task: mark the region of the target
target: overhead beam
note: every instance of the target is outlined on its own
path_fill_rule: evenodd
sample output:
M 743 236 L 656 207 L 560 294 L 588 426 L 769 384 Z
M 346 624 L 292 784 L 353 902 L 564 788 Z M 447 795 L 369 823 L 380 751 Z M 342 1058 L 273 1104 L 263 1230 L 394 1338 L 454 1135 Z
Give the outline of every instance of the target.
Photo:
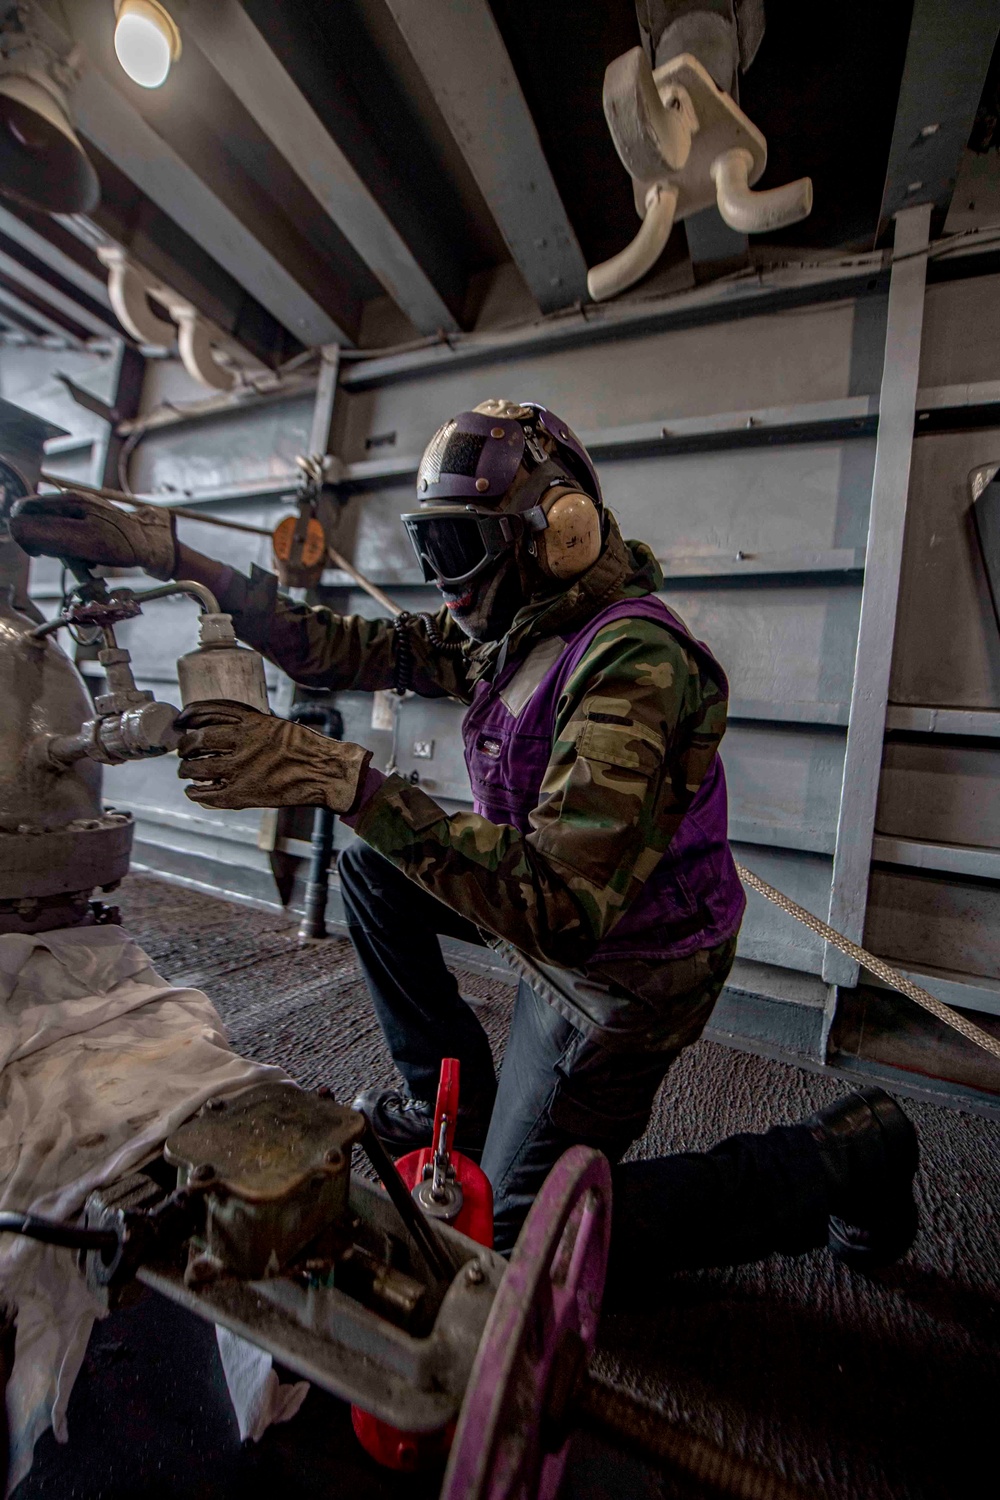
M 467 163 L 514 260 L 541 309 L 550 312 L 586 298 L 586 263 L 542 149 L 538 133 L 487 0 L 383 0 Z
M 238 0 L 213 0 L 211 5 L 180 0 L 166 0 L 185 36 L 191 39 L 337 227 L 389 295 L 421 333 L 459 330 L 456 320 L 410 248 L 321 121 Z
M 70 296 L 21 264 L 15 257 L 0 249 L 0 273 L 51 308 L 97 337 L 120 336 L 122 331 L 113 313 L 109 310 L 102 316 L 97 315 Z
M 82 342 L 80 338 L 47 313 L 26 302 L 0 280 L 0 310 L 15 321 L 26 332 L 37 335 L 39 332 L 48 333 L 75 347 L 80 347 Z
M 879 236 L 886 232 L 896 212 L 926 202 L 943 214 L 950 204 L 962 154 L 969 138 L 1000 27 L 1000 9 L 994 0 L 915 0 L 898 101 L 879 220 Z
M 75 286 L 92 300 L 110 309 L 106 280 L 88 270 L 8 209 L 0 204 L 0 233 L 27 251 L 65 281 Z
M 104 6 L 90 6 L 85 0 L 62 0 L 57 13 L 72 25 L 74 38 L 87 48 L 87 63 L 72 96 L 72 109 L 79 133 L 94 144 L 131 182 L 179 225 L 301 342 L 313 346 L 334 342 L 354 345 L 349 333 L 295 279 L 272 251 L 257 238 L 188 163 L 167 144 L 94 62 L 106 49 Z M 52 17 L 46 19 L 60 41 L 65 41 Z

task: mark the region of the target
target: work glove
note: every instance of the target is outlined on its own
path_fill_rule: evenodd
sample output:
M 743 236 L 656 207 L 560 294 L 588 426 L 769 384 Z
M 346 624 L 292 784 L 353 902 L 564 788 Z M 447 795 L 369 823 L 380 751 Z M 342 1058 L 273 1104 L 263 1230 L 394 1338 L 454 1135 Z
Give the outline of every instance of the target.
M 13 539 L 31 556 L 45 555 L 123 569 L 141 569 L 164 582 L 174 577 L 176 547 L 173 516 L 169 511 L 137 502 L 133 512 L 102 498 L 73 492 L 27 496 L 17 501 L 11 509 L 8 524 Z
M 372 752 L 355 744 L 339 742 L 302 725 L 232 701 L 208 700 L 189 705 L 176 721 L 183 732 L 179 744 L 179 777 L 195 782 L 184 790 L 189 799 L 205 807 L 226 809 L 325 806 L 339 813 L 351 813 L 359 800 Z

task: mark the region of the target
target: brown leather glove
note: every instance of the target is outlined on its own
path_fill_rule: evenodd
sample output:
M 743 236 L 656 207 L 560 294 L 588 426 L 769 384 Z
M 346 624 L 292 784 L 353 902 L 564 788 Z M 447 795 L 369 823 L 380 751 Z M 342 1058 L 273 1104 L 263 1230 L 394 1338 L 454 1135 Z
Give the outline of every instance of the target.
M 141 569 L 164 582 L 174 577 L 176 546 L 173 516 L 166 510 L 138 503 L 132 513 L 100 497 L 71 492 L 23 497 L 12 506 L 8 526 L 15 541 L 32 556 L 45 555 L 79 560 L 87 564 Z
M 358 745 L 336 741 L 304 726 L 231 701 L 212 700 L 189 705 L 176 721 L 183 732 L 178 748 L 181 761 L 177 774 L 196 783 L 184 789 L 189 799 L 205 807 L 231 809 L 294 806 L 326 806 L 339 813 L 351 813 L 359 797 L 373 752 Z

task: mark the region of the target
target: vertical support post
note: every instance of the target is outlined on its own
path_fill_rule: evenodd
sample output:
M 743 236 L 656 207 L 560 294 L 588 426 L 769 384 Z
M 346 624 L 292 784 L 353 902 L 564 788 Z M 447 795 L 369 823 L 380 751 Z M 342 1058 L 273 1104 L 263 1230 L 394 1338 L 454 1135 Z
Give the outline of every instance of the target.
M 924 308 L 926 260 L 931 204 L 922 204 L 897 213 L 885 338 L 885 356 L 880 394 L 879 421 L 868 530 L 867 555 L 833 869 L 829 923 L 857 943 L 863 941 L 908 498 Z M 859 965 L 827 946 L 822 977 L 831 985 L 856 985 Z
M 322 347 L 320 368 L 311 424 L 309 455 L 327 455 L 330 449 L 337 391 L 339 378 L 340 348 L 338 344 L 329 344 Z
M 324 916 L 333 839 L 334 817 L 318 810 L 313 822 L 311 860 L 306 893 L 306 912 L 300 932 L 300 940 L 325 937 Z M 339 380 L 340 345 L 333 343 L 323 346 L 310 428 L 307 457 L 328 457 L 331 447 Z M 279 847 L 290 825 L 290 810 L 264 810 L 259 827 L 257 847 L 268 853 L 270 867 L 282 904 L 286 906 L 291 899 L 300 859 Z M 277 712 L 292 719 L 300 717 L 295 704 L 295 684 L 283 674 L 273 701 Z M 335 507 L 328 498 L 320 497 L 319 518 L 326 531 Z M 339 723 L 338 738 L 344 730 L 336 710 L 324 709 L 322 713 Z M 337 466 L 335 459 L 326 477 L 335 479 Z M 291 591 L 299 597 L 306 597 L 303 591 Z

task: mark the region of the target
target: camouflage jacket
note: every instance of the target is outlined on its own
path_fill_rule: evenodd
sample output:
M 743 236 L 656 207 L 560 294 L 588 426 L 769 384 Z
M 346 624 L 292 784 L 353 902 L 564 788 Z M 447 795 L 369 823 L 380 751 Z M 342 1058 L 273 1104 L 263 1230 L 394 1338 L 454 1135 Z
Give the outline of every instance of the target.
M 726 691 L 668 629 L 648 619 L 613 623 L 598 632 L 571 676 L 560 701 L 551 756 L 528 834 L 468 812 L 446 813 L 420 788 L 396 776 L 371 776 L 368 797 L 350 821 L 358 834 L 432 895 L 527 956 L 559 970 L 581 970 L 630 904 L 667 847 L 717 752 L 726 724 Z M 530 604 L 518 614 L 504 642 L 482 646 L 467 642 L 444 610 L 403 623 L 340 616 L 325 607 L 294 604 L 278 594 L 275 578 L 256 569 L 249 580 L 233 574 L 222 605 L 233 613 L 239 635 L 305 687 L 379 691 L 399 686 L 401 663 L 415 692 L 470 701 L 478 678 L 526 655 L 546 637 L 569 634 L 611 603 L 656 591 L 663 583 L 659 566 L 644 543 L 624 542 L 613 522 L 608 544 L 593 567 L 561 594 Z M 635 764 L 632 774 L 612 778 L 588 748 L 610 700 L 618 720 L 631 720 L 627 733 Z M 603 977 L 617 989 L 655 1001 L 668 976 L 655 977 L 648 963 L 603 965 Z

